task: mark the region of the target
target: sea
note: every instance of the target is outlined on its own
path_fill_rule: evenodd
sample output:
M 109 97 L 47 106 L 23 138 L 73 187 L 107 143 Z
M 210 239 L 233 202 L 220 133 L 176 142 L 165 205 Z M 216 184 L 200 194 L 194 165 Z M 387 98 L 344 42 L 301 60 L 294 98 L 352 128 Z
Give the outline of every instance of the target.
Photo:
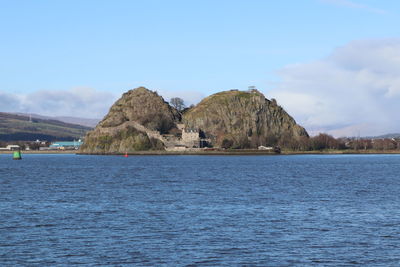
M 24 154 L 22 161 L 12 160 L 11 154 L 1 154 L 0 159 L 0 266 L 269 266 L 400 266 L 400 155 L 287 155 L 265 156 L 146 156 L 111 156 Z

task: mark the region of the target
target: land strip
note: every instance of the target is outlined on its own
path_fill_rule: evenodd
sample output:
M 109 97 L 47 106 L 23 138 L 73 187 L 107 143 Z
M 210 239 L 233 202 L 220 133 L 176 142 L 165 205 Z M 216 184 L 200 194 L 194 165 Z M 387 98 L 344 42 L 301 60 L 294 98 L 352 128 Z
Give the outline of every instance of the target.
M 214 151 L 139 151 L 132 153 L 128 153 L 129 156 L 139 155 L 325 155 L 358 154 L 400 154 L 400 150 L 334 150 L 312 151 L 287 151 L 283 150 L 280 154 L 272 152 L 259 150 L 216 150 Z M 67 150 L 63 151 L 59 150 L 49 151 L 36 151 L 33 150 L 29 151 L 20 151 L 24 154 L 67 154 L 90 155 L 125 155 L 121 153 L 107 154 L 96 154 L 82 153 L 78 151 L 74 150 Z M 0 151 L 0 154 L 12 154 L 14 151 Z
M 48 150 L 44 151 L 34 150 L 30 150 L 24 151 L 26 150 L 21 150 L 21 153 L 24 154 L 75 154 L 78 152 L 75 150 L 63 150 L 65 151 L 59 150 Z M 0 151 L 0 154 L 13 154 L 14 151 Z

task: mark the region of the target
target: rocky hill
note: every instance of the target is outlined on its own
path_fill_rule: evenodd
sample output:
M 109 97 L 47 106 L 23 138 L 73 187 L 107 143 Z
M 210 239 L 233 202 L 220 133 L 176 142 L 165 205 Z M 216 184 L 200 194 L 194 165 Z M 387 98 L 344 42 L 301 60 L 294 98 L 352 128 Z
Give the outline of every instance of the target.
M 140 150 L 183 150 L 189 148 L 197 148 L 208 146 L 231 148 L 254 148 L 260 145 L 276 145 L 280 139 L 285 138 L 297 139 L 301 137 L 308 137 L 307 131 L 300 126 L 274 101 L 267 100 L 262 93 L 255 90 L 245 92 L 236 90 L 221 92 L 207 97 L 196 106 L 185 110 L 181 113 L 171 106 L 158 94 L 143 87 L 139 87 L 126 93 L 111 107 L 109 112 L 93 131 L 89 132 L 81 149 L 81 153 L 119 153 L 132 152 Z
M 95 129 L 87 134 L 84 144 L 80 150 L 84 153 L 120 153 L 131 152 L 141 150 L 164 150 L 164 145 L 161 134 L 166 134 L 176 127 L 176 122 L 180 121 L 181 117 L 180 113 L 169 105 L 164 99 L 155 92 L 153 92 L 143 87 L 140 87 L 124 93 L 122 97 L 113 104 L 108 113 Z
M 302 127 L 296 124 L 295 120 L 289 115 L 277 104 L 275 100 L 269 101 L 263 94 L 256 90 L 246 91 L 231 90 L 218 93 L 210 96 L 201 101 L 198 105 L 184 113 L 183 118 L 183 122 L 191 128 L 201 129 L 204 134 L 205 138 L 209 138 L 214 145 L 221 146 L 226 146 L 238 148 L 256 147 L 260 145 L 267 145 L 271 146 L 275 145 L 279 139 L 285 136 L 296 139 L 302 136 L 308 137 L 306 130 Z

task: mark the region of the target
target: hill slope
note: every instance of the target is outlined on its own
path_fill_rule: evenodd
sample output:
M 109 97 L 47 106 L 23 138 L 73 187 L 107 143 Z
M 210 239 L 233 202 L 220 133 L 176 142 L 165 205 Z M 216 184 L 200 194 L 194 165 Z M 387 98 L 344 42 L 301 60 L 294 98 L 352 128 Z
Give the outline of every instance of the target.
M 182 114 L 172 107 L 158 94 L 142 87 L 127 91 L 111 108 L 109 112 L 93 131 L 89 132 L 85 138 L 85 142 L 81 149 L 81 153 L 122 153 L 143 150 L 177 149 L 201 147 L 203 145 L 218 147 L 247 148 L 255 148 L 259 145 L 274 145 L 283 138 L 289 139 L 308 138 L 307 132 L 300 126 L 274 101 L 267 100 L 260 92 L 254 90 L 250 92 L 234 91 L 221 92 L 206 98 L 193 108 L 185 110 Z
M 109 112 L 93 131 L 89 132 L 85 138 L 85 142 L 81 148 L 81 152 L 86 153 L 120 153 L 131 152 L 141 150 L 149 150 L 153 149 L 160 150 L 164 149 L 164 144 L 160 141 L 162 138 L 160 134 L 165 134 L 176 127 L 176 122 L 180 120 L 180 115 L 178 111 L 170 106 L 164 99 L 155 92 L 153 92 L 143 87 L 140 87 L 124 93 L 122 97 L 113 104 Z
M 292 138 L 296 139 L 302 136 L 308 137 L 306 130 L 302 127 L 296 124 L 295 120 L 278 105 L 275 100 L 271 101 L 265 98 L 263 94 L 256 90 L 246 91 L 231 90 L 214 94 L 202 100 L 198 105 L 184 113 L 183 117 L 183 121 L 188 127 L 192 128 L 201 129 L 204 133 L 205 137 L 210 139 L 214 145 L 220 146 L 224 143 L 231 146 L 239 148 L 245 146 L 254 148 L 260 145 L 275 145 L 277 141 L 282 138 Z
M 70 140 L 82 138 L 91 128 L 79 125 L 66 123 L 60 121 L 35 118 L 31 120 L 28 116 L 24 116 L 0 112 L 0 141 L 33 141 L 38 139 L 41 140 L 53 141 L 58 140 Z
M 100 120 L 101 119 L 83 118 L 79 117 L 63 116 L 46 116 L 33 113 L 23 113 L 17 112 L 19 113 L 12 113 L 10 114 L 14 114 L 27 117 L 32 116 L 30 117 L 39 119 L 48 120 L 55 120 L 71 124 L 74 124 L 84 126 L 91 128 L 93 128 L 97 125 Z

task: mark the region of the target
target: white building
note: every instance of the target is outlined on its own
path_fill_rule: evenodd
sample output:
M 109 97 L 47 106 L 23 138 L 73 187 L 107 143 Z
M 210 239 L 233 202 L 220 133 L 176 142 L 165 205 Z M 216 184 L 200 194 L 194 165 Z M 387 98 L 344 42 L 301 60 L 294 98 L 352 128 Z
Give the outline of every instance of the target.
M 0 148 L 0 151 L 8 151 L 19 150 L 20 148 L 20 146 L 18 145 L 9 145 L 6 147 Z

